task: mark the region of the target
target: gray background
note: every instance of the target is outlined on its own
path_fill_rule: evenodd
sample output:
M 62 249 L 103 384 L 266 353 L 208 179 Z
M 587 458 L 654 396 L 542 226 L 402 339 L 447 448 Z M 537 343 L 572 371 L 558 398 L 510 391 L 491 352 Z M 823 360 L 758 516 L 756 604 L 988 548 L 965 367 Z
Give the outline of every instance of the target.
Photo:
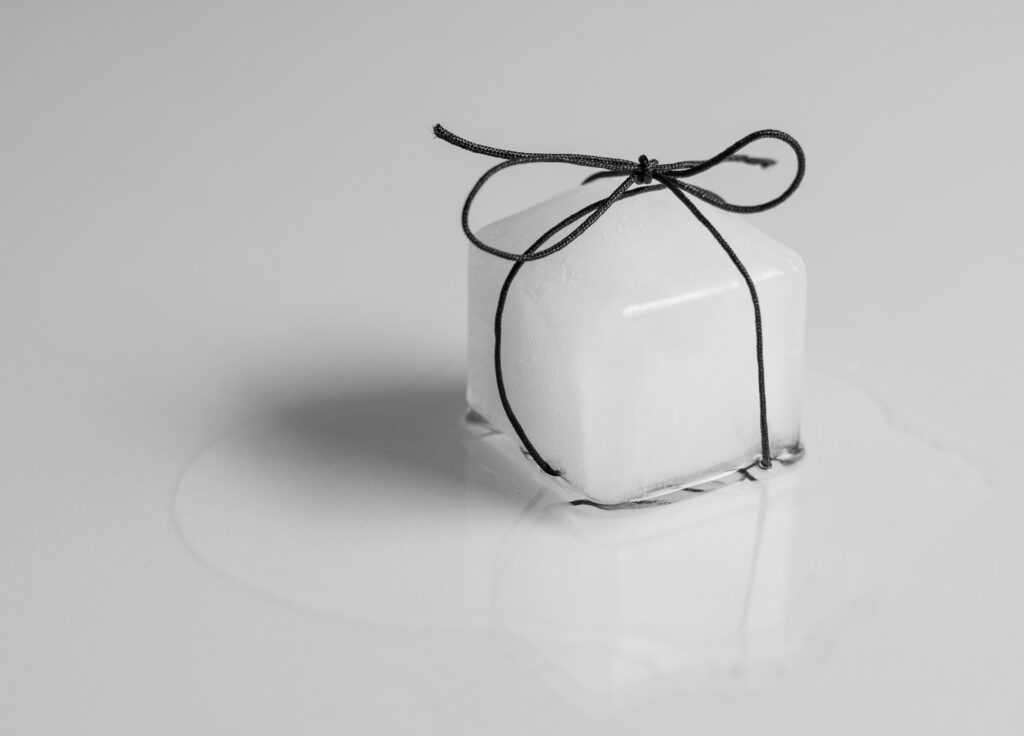
M 666 160 L 705 156 L 756 128 L 777 127 L 796 135 L 810 156 L 806 184 L 790 202 L 755 222 L 804 255 L 810 277 L 808 346 L 860 375 L 908 425 L 928 428 L 977 464 L 1007 504 L 975 524 L 1016 524 L 1022 393 L 1020 175 L 1022 12 L 1018 3 L 601 2 L 431 3 L 62 3 L 5 1 L 0 9 L 0 406 L 0 643 L 0 726 L 12 733 L 82 730 L 137 732 L 224 729 L 244 710 L 252 730 L 288 725 L 386 727 L 393 708 L 430 713 L 430 697 L 385 689 L 403 660 L 382 642 L 361 652 L 366 669 L 344 669 L 348 649 L 312 623 L 222 592 L 183 557 L 167 511 L 179 476 L 193 455 L 245 407 L 253 390 L 302 391 L 368 374 L 422 377 L 462 375 L 464 358 L 465 246 L 456 220 L 463 196 L 485 162 L 434 140 L 429 129 L 435 121 L 478 141 L 525 150 L 560 150 Z M 984 711 L 992 728 L 1020 724 L 1020 708 L 993 686 L 1010 676 L 969 655 L 974 622 L 962 620 L 955 666 L 989 673 L 987 692 L 937 725 L 965 726 Z M 575 182 L 572 172 L 527 172 L 495 187 L 479 209 L 478 225 Z M 1021 561 L 1006 553 L 988 590 L 1005 607 L 1018 605 Z M 755 698 L 728 709 L 749 726 L 767 713 L 779 728 L 792 715 Z M 855 727 L 878 727 L 855 692 L 833 694 Z M 550 702 L 529 728 L 580 725 Z M 1004 621 L 988 642 L 1020 652 L 1020 629 Z M 375 693 L 344 705 L 337 695 L 358 680 Z M 262 669 L 244 653 L 267 639 L 276 642 Z M 308 667 L 318 685 L 295 688 L 286 673 Z M 908 702 L 948 686 L 908 683 Z M 908 624 L 930 609 L 924 592 L 908 607 Z M 904 725 L 920 716 L 892 705 Z M 614 727 L 632 723 L 628 707 Z M 869 673 L 875 661 L 850 665 Z

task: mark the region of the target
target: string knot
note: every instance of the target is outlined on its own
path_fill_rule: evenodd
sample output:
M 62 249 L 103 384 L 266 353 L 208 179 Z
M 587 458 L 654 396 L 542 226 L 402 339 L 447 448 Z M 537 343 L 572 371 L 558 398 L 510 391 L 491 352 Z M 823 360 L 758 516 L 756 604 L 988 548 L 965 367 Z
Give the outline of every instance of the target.
M 639 155 L 638 164 L 633 173 L 633 179 L 637 184 L 648 185 L 652 183 L 654 170 L 659 164 L 658 159 L 650 159 L 645 155 Z

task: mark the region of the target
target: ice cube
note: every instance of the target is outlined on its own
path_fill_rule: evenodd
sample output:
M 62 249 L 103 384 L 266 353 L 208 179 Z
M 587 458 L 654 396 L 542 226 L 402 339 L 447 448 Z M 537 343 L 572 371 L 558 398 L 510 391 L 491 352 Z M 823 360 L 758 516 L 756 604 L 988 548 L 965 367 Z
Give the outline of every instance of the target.
M 620 201 L 568 248 L 545 259 L 527 263 L 512 284 L 503 319 L 502 366 L 508 398 L 528 437 L 542 456 L 583 496 L 601 503 L 618 503 L 647 497 L 749 464 L 760 457 L 759 407 L 753 310 L 748 290 L 739 273 L 713 237 L 671 193 L 662 191 Z M 799 256 L 740 217 L 697 203 L 745 264 L 757 287 L 762 310 L 769 432 L 773 457 L 790 453 L 799 446 L 805 303 L 805 269 Z M 494 315 L 500 287 L 512 264 L 469 246 L 468 404 L 498 430 L 517 438 L 498 398 L 494 367 Z M 603 196 L 604 187 L 593 183 L 573 189 L 481 229 L 481 241 L 505 250 L 520 252 L 560 219 Z

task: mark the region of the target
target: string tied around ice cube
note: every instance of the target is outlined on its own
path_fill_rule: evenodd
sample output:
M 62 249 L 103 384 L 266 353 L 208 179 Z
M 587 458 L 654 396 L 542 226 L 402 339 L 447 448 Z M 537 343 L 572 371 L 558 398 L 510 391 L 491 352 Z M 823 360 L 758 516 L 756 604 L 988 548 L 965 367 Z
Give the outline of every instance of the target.
M 667 189 L 682 203 L 710 234 L 729 258 L 747 286 L 753 308 L 759 404 L 761 467 L 770 468 L 772 463 L 767 415 L 762 319 L 757 289 L 747 269 L 730 245 L 692 200 L 697 199 L 725 211 L 744 214 L 762 212 L 777 206 L 789 198 L 802 183 L 806 167 L 805 154 L 796 139 L 782 131 L 770 129 L 760 130 L 745 136 L 710 158 L 662 164 L 643 155 L 637 161 L 581 154 L 526 153 L 479 144 L 460 137 L 438 124 L 433 129 L 436 137 L 464 150 L 502 160 L 483 174 L 469 192 L 462 209 L 462 229 L 475 247 L 496 257 L 514 262 L 499 291 L 494 320 L 494 367 L 498 393 L 503 408 L 524 449 L 545 473 L 558 477 L 563 474 L 548 463 L 533 444 L 511 406 L 503 378 L 501 346 L 503 314 L 512 283 L 524 264 L 551 256 L 569 246 L 604 215 L 617 202 L 631 197 Z M 624 177 L 623 181 L 608 195 L 578 210 L 554 225 L 522 252 L 505 251 L 483 243 L 469 228 L 469 216 L 474 200 L 488 180 L 500 171 L 514 166 L 534 163 L 555 163 L 598 169 L 584 180 L 584 184 L 608 177 Z M 781 194 L 764 202 L 747 205 L 738 205 L 707 189 L 685 181 L 727 162 L 748 164 L 765 168 L 774 165 L 775 159 L 744 155 L 737 152 L 762 139 L 774 139 L 786 144 L 795 154 L 797 166 L 793 179 Z M 564 238 L 556 239 L 557 234 L 581 220 Z

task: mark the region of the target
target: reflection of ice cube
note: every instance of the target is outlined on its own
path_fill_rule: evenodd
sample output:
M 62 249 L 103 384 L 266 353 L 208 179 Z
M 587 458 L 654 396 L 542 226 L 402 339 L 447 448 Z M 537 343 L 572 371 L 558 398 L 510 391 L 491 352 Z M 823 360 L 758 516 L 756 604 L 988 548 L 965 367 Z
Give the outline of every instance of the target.
M 798 467 L 773 470 L 763 481 L 737 483 L 673 504 L 650 509 L 609 511 L 572 505 L 561 499 L 553 482 L 518 459 L 512 441 L 498 434 L 468 442 L 471 476 L 482 483 L 507 482 L 532 499 L 531 508 L 502 541 L 496 559 L 493 612 L 495 630 L 524 642 L 586 689 L 599 692 L 630 692 L 657 677 L 703 685 L 773 666 L 789 657 L 783 625 L 788 611 L 789 574 Z
M 580 491 L 597 502 L 614 503 L 639 497 L 662 487 L 698 479 L 723 469 L 747 464 L 759 456 L 759 421 L 752 305 L 746 287 L 725 253 L 689 212 L 668 193 L 655 193 L 617 203 L 572 246 L 546 259 L 525 265 L 513 285 L 504 316 L 503 366 L 510 401 L 536 448 Z M 702 208 L 736 251 L 758 285 L 763 314 L 769 423 L 773 455 L 798 445 L 805 292 L 804 266 L 797 255 L 744 220 L 709 207 Z M 493 366 L 493 321 L 498 291 L 511 264 L 470 247 L 469 264 L 469 404 L 506 435 L 515 436 L 498 400 Z M 602 195 L 598 184 L 570 191 L 482 229 L 481 239 L 503 249 L 522 250 L 559 219 Z

